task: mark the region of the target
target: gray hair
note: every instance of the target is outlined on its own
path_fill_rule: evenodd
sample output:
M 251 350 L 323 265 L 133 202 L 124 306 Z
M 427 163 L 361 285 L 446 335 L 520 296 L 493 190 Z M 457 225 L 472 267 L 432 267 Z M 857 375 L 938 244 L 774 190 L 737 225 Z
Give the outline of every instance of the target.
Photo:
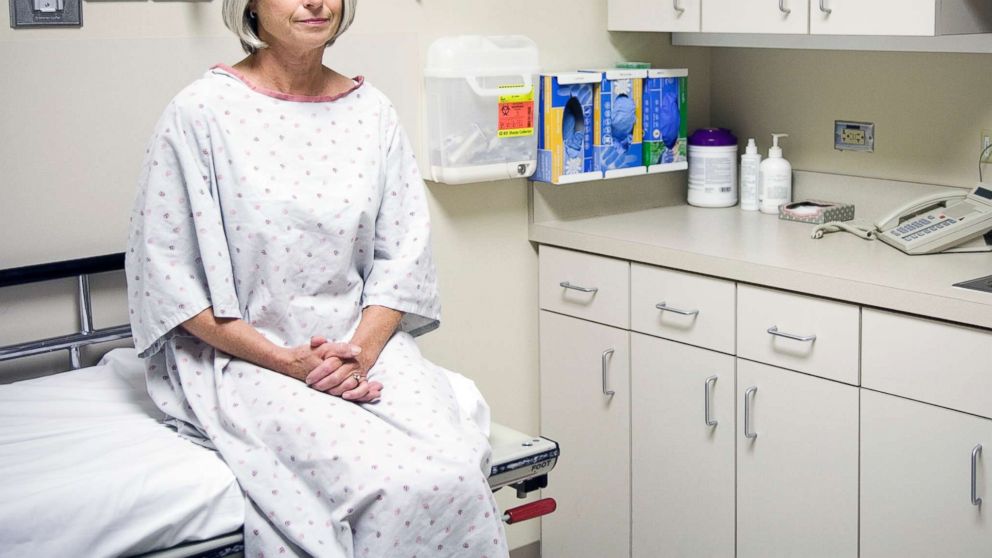
M 267 44 L 259 38 L 256 18 L 250 16 L 248 6 L 250 0 L 223 0 L 222 15 L 225 26 L 237 35 L 245 52 L 251 54 L 260 49 L 268 48 Z M 350 26 L 354 20 L 358 0 L 342 0 L 342 8 L 341 21 L 337 30 L 334 35 L 327 43 L 327 47 L 331 46 Z

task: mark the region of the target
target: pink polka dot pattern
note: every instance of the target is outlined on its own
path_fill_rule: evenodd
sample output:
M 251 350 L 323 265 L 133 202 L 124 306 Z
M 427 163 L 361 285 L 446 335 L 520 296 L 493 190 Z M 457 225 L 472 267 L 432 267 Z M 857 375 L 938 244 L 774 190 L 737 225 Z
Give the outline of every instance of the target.
M 430 251 L 430 228 L 425 189 L 407 139 L 387 98 L 366 83 L 341 98 L 320 102 L 277 99 L 253 90 L 228 71 L 217 67 L 180 93 L 167 108 L 149 142 L 130 228 L 126 265 L 131 318 L 137 347 L 146 358 L 149 393 L 185 436 L 216 448 L 238 478 L 250 505 L 245 527 L 247 556 L 406 557 L 495 557 L 508 555 L 500 517 L 486 480 L 490 450 L 484 433 L 460 408 L 444 370 L 424 359 L 408 332 L 435 327 L 440 314 L 436 278 Z M 367 305 L 382 305 L 404 312 L 403 328 L 389 341 L 369 375 L 387 386 L 378 403 L 358 405 L 311 389 L 293 379 L 227 356 L 176 327 L 211 305 L 216 316 L 242 318 L 279 346 L 301 345 L 317 334 L 339 342 L 351 337 Z

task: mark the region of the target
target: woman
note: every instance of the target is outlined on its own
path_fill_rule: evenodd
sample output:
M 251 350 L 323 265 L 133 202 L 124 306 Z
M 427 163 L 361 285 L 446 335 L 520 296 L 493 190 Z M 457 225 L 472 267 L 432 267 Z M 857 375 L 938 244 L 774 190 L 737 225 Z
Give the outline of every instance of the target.
M 224 0 L 224 21 L 239 37 L 249 56 L 231 68 L 219 65 L 181 92 L 168 106 L 149 145 L 130 231 L 127 270 L 134 341 L 147 363 L 149 393 L 182 434 L 217 449 L 237 477 L 249 500 L 245 534 L 247 556 L 507 556 L 502 526 L 486 478 L 490 450 L 484 429 L 462 414 L 443 370 L 421 357 L 409 332 L 436 327 L 439 311 L 424 188 L 408 142 L 386 97 L 358 78 L 351 80 L 321 65 L 324 49 L 345 31 L 355 16 L 356 0 Z

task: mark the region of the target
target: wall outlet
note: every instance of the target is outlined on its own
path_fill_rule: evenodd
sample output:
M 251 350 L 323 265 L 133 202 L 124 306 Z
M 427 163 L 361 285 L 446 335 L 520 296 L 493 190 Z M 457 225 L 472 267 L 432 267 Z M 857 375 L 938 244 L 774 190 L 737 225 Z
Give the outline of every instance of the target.
M 988 163 L 992 162 L 992 144 L 992 130 L 984 129 L 981 131 L 980 144 L 980 157 L 982 163 Z
M 834 147 L 838 150 L 850 151 L 873 152 L 874 148 L 874 124 L 869 122 L 839 121 L 835 121 L 834 136 Z

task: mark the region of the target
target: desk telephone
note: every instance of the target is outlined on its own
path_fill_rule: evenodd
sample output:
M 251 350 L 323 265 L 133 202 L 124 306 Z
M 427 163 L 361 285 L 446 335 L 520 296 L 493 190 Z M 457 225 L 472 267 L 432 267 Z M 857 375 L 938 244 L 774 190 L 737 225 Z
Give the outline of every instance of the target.
M 845 230 L 869 240 L 876 238 L 910 255 L 933 254 L 943 252 L 981 252 L 992 251 L 992 188 L 980 185 L 967 194 L 942 192 L 917 199 L 897 209 L 877 222 L 873 228 L 861 228 L 838 222 L 827 223 L 814 229 L 813 238 L 821 238 L 824 233 Z M 977 238 L 986 235 L 980 246 L 955 248 Z

